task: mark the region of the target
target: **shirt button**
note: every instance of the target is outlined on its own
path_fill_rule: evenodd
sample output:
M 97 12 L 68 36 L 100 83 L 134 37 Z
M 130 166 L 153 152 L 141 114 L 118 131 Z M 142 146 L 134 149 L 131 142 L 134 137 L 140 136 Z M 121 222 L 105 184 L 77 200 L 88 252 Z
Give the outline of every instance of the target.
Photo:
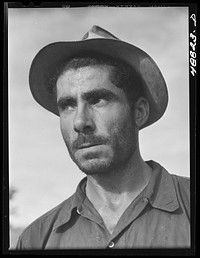
M 145 197 L 143 198 L 143 202 L 148 203 L 148 199 L 149 198 Z
M 77 208 L 77 213 L 80 214 L 81 214 L 81 210 Z
M 113 248 L 114 246 L 115 245 L 113 241 L 111 241 L 108 246 L 109 248 Z

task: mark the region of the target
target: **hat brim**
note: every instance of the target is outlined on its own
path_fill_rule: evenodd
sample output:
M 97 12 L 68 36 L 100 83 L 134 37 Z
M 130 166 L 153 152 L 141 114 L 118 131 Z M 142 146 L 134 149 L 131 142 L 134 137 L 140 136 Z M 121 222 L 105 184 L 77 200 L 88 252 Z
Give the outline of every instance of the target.
M 165 112 L 168 102 L 168 94 L 165 81 L 158 67 L 151 57 L 146 52 L 135 46 L 119 40 L 99 38 L 100 39 L 91 39 L 83 41 L 57 42 L 48 45 L 41 49 L 35 57 L 31 65 L 29 76 L 29 83 L 32 94 L 36 101 L 46 109 L 51 112 L 59 116 L 56 100 L 53 92 L 49 91 L 49 79 L 55 71 L 56 67 L 68 58 L 82 52 L 90 51 L 100 53 L 102 53 L 115 58 L 120 59 L 131 65 L 135 71 L 140 75 L 143 82 L 144 93 L 150 105 L 150 113 L 147 121 L 141 129 L 148 126 L 158 120 Z

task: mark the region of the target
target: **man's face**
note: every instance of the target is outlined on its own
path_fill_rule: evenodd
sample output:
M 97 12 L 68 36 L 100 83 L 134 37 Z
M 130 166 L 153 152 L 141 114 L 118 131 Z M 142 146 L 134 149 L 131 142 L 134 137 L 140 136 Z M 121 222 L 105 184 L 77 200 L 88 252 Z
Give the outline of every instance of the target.
M 78 166 L 81 170 L 87 174 L 91 174 L 108 173 L 125 166 L 132 157 L 135 151 L 137 144 L 137 138 L 135 129 L 134 118 L 126 96 L 123 90 L 115 86 L 110 80 L 110 71 L 111 67 L 106 66 L 96 67 L 87 66 L 76 70 L 69 70 L 63 73 L 57 80 L 57 100 L 60 117 L 60 124 L 62 135 L 72 159 Z

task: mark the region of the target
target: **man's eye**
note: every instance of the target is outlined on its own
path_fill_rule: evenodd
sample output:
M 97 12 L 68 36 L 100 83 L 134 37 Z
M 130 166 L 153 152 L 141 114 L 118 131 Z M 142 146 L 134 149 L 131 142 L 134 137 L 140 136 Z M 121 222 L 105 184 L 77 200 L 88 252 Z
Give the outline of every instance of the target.
M 75 104 L 71 103 L 66 103 L 62 105 L 61 106 L 61 110 L 62 110 L 65 111 L 63 110 L 67 111 L 71 111 L 75 110 L 76 106 Z
M 103 98 L 96 98 L 91 101 L 92 103 L 90 104 L 95 105 L 99 105 L 97 106 L 105 105 L 107 102 L 107 100 Z
M 71 105 L 67 105 L 65 108 L 65 110 L 70 110 L 68 111 L 75 110 L 75 106 Z

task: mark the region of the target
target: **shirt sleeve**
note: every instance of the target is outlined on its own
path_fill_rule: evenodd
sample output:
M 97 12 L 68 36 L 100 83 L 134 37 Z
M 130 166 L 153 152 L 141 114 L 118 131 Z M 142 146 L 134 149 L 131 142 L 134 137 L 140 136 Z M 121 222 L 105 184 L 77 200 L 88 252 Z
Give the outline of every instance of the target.
M 16 250 L 34 250 L 43 249 L 44 241 L 45 235 L 44 237 L 44 232 L 39 223 L 33 223 L 32 225 L 25 229 L 25 231 L 23 231 L 19 238 L 16 246 Z
M 16 250 L 22 250 L 23 248 L 23 242 L 20 236 L 19 238 L 16 246 Z
M 19 238 L 16 246 L 16 250 L 29 250 L 27 249 L 31 250 L 35 248 L 33 248 L 34 244 L 36 247 L 36 240 L 35 242 L 36 237 L 28 230 L 25 231 L 21 234 Z

